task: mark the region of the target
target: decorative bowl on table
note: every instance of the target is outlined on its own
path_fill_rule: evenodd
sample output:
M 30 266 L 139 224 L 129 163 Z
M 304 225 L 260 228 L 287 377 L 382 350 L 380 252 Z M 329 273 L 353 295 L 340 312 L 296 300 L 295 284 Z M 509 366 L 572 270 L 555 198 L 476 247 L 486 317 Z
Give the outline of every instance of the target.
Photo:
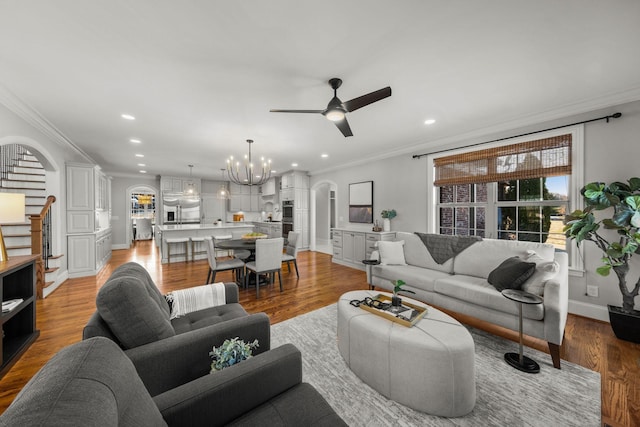
M 251 232 L 253 233 L 248 233 L 241 236 L 242 241 L 243 240 L 250 240 L 248 241 L 254 240 L 267 238 L 269 236 L 266 234 L 255 232 Z

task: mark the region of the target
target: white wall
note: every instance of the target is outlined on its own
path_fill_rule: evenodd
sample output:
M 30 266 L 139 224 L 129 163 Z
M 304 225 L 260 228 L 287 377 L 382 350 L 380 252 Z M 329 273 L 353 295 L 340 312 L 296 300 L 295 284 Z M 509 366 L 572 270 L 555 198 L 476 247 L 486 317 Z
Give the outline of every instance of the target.
M 352 224 L 348 222 L 348 183 L 374 180 L 374 219 L 381 220 L 380 213 L 382 209 L 396 209 L 398 215 L 391 223 L 391 230 L 426 232 L 427 228 L 426 193 L 427 185 L 433 185 L 426 182 L 426 159 L 413 159 L 411 154 L 391 158 L 311 176 L 311 185 L 324 180 L 337 182 L 338 226 L 362 230 L 370 230 L 372 226 L 363 224 Z M 621 118 L 609 121 L 596 121 L 585 125 L 585 139 L 584 182 L 599 181 L 623 181 L 634 176 L 640 176 L 638 161 L 640 153 L 640 101 L 500 133 L 487 135 L 428 150 L 421 150 L 415 154 L 447 148 L 453 148 L 573 123 L 608 115 L 618 111 L 623 114 Z M 606 304 L 621 305 L 621 296 L 614 275 L 604 278 L 594 273 L 599 264 L 600 253 L 592 247 L 585 247 L 585 267 L 587 271 L 583 276 L 570 276 L 570 311 L 607 321 Z M 634 270 L 630 276 L 630 283 L 635 283 L 640 273 L 640 255 L 632 260 Z M 599 286 L 599 297 L 585 296 L 587 284 Z

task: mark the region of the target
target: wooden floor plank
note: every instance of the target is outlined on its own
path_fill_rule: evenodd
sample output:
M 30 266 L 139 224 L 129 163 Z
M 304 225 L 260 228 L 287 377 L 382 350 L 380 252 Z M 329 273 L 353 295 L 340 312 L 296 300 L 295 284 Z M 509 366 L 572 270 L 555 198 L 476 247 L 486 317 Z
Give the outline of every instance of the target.
M 162 293 L 204 284 L 208 270 L 207 261 L 201 261 L 161 265 L 158 251 L 152 241 L 137 241 L 130 250 L 116 250 L 107 266 L 96 276 L 68 280 L 47 298 L 37 302 L 37 326 L 42 333 L 38 339 L 0 382 L 0 413 L 2 413 L 26 383 L 57 351 L 81 339 L 82 329 L 95 309 L 95 295 L 117 266 L 130 261 L 138 262 L 146 268 Z M 569 314 L 563 348 L 563 359 L 600 372 L 602 385 L 602 424 L 617 427 L 640 426 L 640 345 L 618 340 L 607 323 Z M 352 290 L 367 288 L 365 272 L 332 263 L 330 255 L 307 251 L 299 253 L 298 263 L 300 278 L 296 277 L 295 271 L 288 273 L 285 265 L 282 275 L 284 292 L 280 293 L 278 284 L 260 290 L 260 299 L 256 301 L 255 288 L 240 291 L 240 301 L 248 312 L 266 312 L 274 324 L 335 302 L 342 293 Z M 519 338 L 517 333 L 456 313 L 450 313 L 460 321 L 515 341 Z M 527 338 L 524 344 L 542 351 L 548 352 L 547 344 L 540 339 Z M 231 281 L 231 272 L 218 273 L 217 281 Z

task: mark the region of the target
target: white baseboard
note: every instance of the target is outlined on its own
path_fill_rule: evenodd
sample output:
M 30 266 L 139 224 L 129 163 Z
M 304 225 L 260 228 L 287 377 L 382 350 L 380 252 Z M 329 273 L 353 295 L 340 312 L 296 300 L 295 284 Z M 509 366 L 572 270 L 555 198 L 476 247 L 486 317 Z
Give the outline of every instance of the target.
M 607 307 L 578 301 L 569 300 L 568 309 L 569 313 L 607 322 L 609 322 L 609 316 Z
M 54 291 L 64 282 L 69 278 L 68 271 L 65 270 L 65 271 L 59 274 L 56 278 L 55 282 L 46 288 L 43 289 L 43 298 L 46 298 L 48 296 Z
M 112 250 L 116 250 L 129 249 L 130 247 L 130 245 L 124 244 L 119 244 L 115 245 L 112 245 Z

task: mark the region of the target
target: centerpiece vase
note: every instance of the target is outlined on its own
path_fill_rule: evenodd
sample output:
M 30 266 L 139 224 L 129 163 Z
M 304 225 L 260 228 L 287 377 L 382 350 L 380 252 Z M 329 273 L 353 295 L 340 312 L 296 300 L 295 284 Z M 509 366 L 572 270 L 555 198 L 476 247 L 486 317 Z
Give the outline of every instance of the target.
M 383 231 L 388 232 L 390 231 L 390 219 L 386 218 L 384 218 L 383 221 Z

